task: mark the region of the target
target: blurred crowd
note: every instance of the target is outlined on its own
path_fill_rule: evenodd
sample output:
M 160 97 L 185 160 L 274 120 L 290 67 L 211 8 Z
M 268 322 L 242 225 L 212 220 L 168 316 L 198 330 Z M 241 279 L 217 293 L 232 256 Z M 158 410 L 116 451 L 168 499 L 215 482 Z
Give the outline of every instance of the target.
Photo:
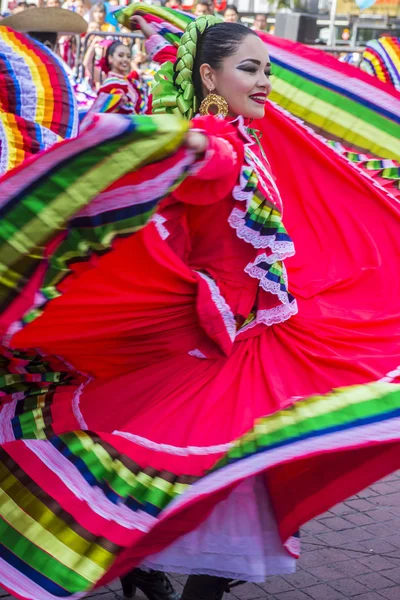
M 150 75 L 157 67 L 151 63 L 146 54 L 144 40 L 137 34 L 120 25 L 114 15 L 115 11 L 127 5 L 125 0 L 109 0 L 105 2 L 94 2 L 87 0 L 36 0 L 35 3 L 24 0 L 9 3 L 9 12 L 0 16 L 14 15 L 36 7 L 59 8 L 74 12 L 88 22 L 87 32 L 81 35 L 59 36 L 56 51 L 74 72 L 77 79 L 86 83 L 94 90 L 98 90 L 107 74 L 104 65 L 107 49 L 113 41 L 118 40 L 127 48 L 130 58 L 130 69 L 142 76 Z M 219 14 L 227 22 L 241 22 L 241 16 L 235 4 L 214 4 L 212 0 L 195 0 L 190 10 L 197 17 L 207 14 Z M 267 14 L 256 14 L 252 20 L 246 17 L 246 24 L 256 30 L 268 31 Z M 164 5 L 170 8 L 181 10 L 188 10 L 187 5 L 183 4 L 183 0 L 165 0 Z M 274 33 L 270 27 L 269 32 Z
M 119 30 L 118 24 L 112 16 L 113 11 L 118 7 L 127 5 L 125 1 L 115 0 L 109 0 L 106 2 L 94 3 L 89 0 L 51 0 L 37 0 L 34 2 L 29 2 L 25 0 L 9 2 L 9 12 L 1 15 L 3 17 L 13 14 L 17 14 L 28 9 L 38 7 L 61 8 L 75 12 L 87 20 L 92 31 L 95 25 L 101 26 L 101 31 L 114 31 Z M 226 22 L 241 22 L 241 17 L 237 7 L 233 4 L 225 5 L 221 12 L 220 5 L 215 6 L 212 0 L 196 0 L 191 8 L 192 12 L 197 16 L 201 16 L 205 14 L 215 14 L 216 12 L 222 16 Z M 267 31 L 267 15 L 263 13 L 254 15 L 253 29 Z M 183 4 L 182 0 L 165 0 L 164 6 L 176 9 L 188 9 Z

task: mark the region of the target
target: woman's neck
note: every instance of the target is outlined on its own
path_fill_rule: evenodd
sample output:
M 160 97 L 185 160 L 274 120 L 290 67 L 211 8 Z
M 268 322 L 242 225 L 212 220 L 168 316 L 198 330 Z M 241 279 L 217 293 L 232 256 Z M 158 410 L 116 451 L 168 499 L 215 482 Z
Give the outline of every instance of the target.
M 108 75 L 112 74 L 122 78 L 125 78 L 129 75 L 125 73 L 121 73 L 115 70 L 111 69 L 108 74 Z

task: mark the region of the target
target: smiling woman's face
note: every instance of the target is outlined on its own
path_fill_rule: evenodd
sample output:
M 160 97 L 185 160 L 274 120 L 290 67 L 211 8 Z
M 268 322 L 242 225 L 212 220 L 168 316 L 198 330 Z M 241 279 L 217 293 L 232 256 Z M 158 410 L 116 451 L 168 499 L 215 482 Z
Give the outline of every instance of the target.
M 110 67 L 112 71 L 122 75 L 126 75 L 130 72 L 130 67 L 131 53 L 130 48 L 128 48 L 121 43 L 114 49 L 113 54 L 108 57 L 108 62 Z
M 263 117 L 267 98 L 271 91 L 270 74 L 270 59 L 265 45 L 258 36 L 250 34 L 245 37 L 231 56 L 225 58 L 220 68 L 214 70 L 207 64 L 201 65 L 200 72 L 204 88 L 205 95 L 209 92 L 214 92 L 224 97 L 228 104 L 230 116 L 236 116 L 240 115 L 247 118 L 258 119 Z
M 237 12 L 235 10 L 228 8 L 225 10 L 224 17 L 224 21 L 227 22 L 236 22 L 239 20 L 239 16 Z

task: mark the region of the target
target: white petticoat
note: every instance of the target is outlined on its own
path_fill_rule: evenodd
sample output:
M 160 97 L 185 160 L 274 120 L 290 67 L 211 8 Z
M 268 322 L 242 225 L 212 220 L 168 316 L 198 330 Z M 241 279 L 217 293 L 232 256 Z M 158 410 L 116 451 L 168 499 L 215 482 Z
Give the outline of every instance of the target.
M 142 568 L 182 574 L 205 574 L 262 583 L 268 576 L 295 572 L 296 559 L 290 556 L 284 548 L 278 534 L 276 523 L 265 486 L 260 476 L 247 479 L 236 488 L 226 500 L 217 505 L 208 518 L 197 529 L 182 537 L 162 552 L 149 556 L 140 566 Z

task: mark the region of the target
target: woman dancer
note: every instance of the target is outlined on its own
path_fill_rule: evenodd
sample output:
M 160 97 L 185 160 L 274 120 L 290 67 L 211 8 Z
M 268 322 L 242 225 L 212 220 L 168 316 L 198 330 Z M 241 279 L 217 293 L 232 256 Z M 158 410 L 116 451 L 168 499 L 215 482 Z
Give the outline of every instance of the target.
M 51 300 L 37 319 L 25 319 L 26 327 L 8 333 L 12 349 L 40 348 L 43 355 L 61 357 L 78 377 L 56 386 L 37 403 L 31 398 L 21 403 L 21 389 L 1 413 L 4 451 L 11 455 L 5 464 L 19 477 L 12 512 L 0 506 L 4 522 L 16 513 L 15 503 L 45 502 L 43 522 L 56 538 L 51 557 L 58 569 L 47 570 L 50 546 L 31 525 L 16 521 L 18 532 L 1 555 L 0 580 L 10 582 L 3 567 L 18 550 L 18 563 L 13 562 L 13 580 L 23 598 L 75 597 L 136 567 L 191 573 L 182 600 L 211 600 L 222 597 L 228 576 L 259 581 L 274 573 L 292 573 L 299 546 L 296 530 L 306 521 L 399 466 L 398 387 L 390 383 L 396 378 L 400 335 L 398 308 L 399 282 L 390 277 L 399 245 L 400 210 L 356 172 L 339 173 L 337 203 L 327 213 L 323 196 L 310 214 L 316 178 L 298 189 L 291 224 L 297 239 L 305 244 L 290 270 L 301 311 L 289 289 L 284 259 L 294 256 L 294 245 L 282 221 L 282 202 L 270 167 L 250 122 L 263 116 L 270 87 L 267 49 L 255 33 L 239 24 L 222 24 L 209 16 L 191 23 L 183 37 L 175 65 L 166 63 L 158 75 L 152 104 L 156 112 L 172 112 L 190 118 L 199 111 L 203 116 L 194 119 L 190 145 L 197 157 L 186 179 L 163 199 L 153 221 L 133 237 L 120 237 L 109 252 L 72 265 L 73 274 L 54 297 L 51 286 L 44 290 Z M 158 192 L 164 182 L 163 173 L 145 186 L 127 184 L 114 220 L 119 223 L 127 206 Z M 274 115 L 278 128 L 271 121 L 270 144 L 279 139 L 284 152 L 288 129 L 295 149 L 308 147 L 311 161 L 318 152 L 318 142 L 307 145 L 299 132 Z M 363 222 L 343 205 L 343 196 L 364 209 Z M 35 544 L 35 557 L 21 551 L 20 537 Z M 329 175 L 337 173 L 337 164 L 320 154 Z M 85 231 L 91 210 L 78 217 L 76 227 Z M 335 239 L 335 252 L 325 251 L 326 237 Z M 108 236 L 110 223 L 99 216 L 99 223 Z M 380 224 L 371 241 L 369 225 Z M 11 493 L 9 475 L 1 485 Z M 352 386 L 329 394 L 337 386 Z M 108 203 L 117 196 L 110 190 Z M 206 113 L 218 112 L 219 120 Z
M 131 71 L 131 49 L 118 40 L 108 45 L 104 59 L 101 64 L 102 70 L 107 74 L 99 89 L 99 94 L 111 94 L 115 96 L 120 96 L 120 100 L 114 108 L 113 112 L 117 112 L 121 114 L 145 114 L 148 109 L 148 86 L 141 81 L 140 74 L 136 71 Z

